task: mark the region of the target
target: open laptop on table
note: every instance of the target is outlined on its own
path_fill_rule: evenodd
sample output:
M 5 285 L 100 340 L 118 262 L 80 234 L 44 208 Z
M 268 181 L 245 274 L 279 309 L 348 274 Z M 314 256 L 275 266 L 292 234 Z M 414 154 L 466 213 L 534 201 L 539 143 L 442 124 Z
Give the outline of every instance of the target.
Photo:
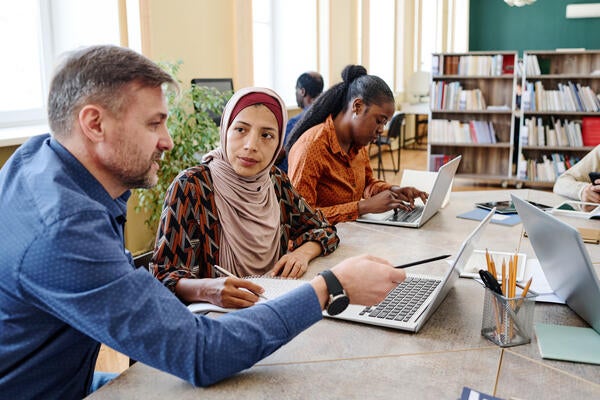
M 600 333 L 600 282 L 580 235 L 577 229 L 515 196 L 510 195 L 520 217 L 547 280 L 557 296 L 563 299 L 570 308 L 590 325 L 596 332 Z
M 384 301 L 375 306 L 367 307 L 356 305 L 349 305 L 346 310 L 335 316 L 330 316 L 325 311 L 323 316 L 415 332 L 420 329 L 442 302 L 458 278 L 459 274 L 470 257 L 482 233 L 496 211 L 492 210 L 477 226 L 462 244 L 453 264 L 444 277 L 434 277 L 423 275 L 407 274 L 407 279 L 390 292 Z
M 440 210 L 446 195 L 451 185 L 461 159 L 460 155 L 442 166 L 439 170 L 428 199 L 424 206 L 420 199 L 415 199 L 415 208 L 410 211 L 400 210 L 396 211 L 392 210 L 382 213 L 364 214 L 357 219 L 358 222 L 362 222 L 406 227 L 419 228 Z

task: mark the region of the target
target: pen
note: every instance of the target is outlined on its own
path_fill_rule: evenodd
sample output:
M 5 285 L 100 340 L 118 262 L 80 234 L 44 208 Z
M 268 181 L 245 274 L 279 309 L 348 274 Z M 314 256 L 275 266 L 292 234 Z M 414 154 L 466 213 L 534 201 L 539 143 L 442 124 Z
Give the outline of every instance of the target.
M 430 262 L 443 259 L 450 257 L 450 255 L 440 255 L 442 256 L 438 256 L 431 258 L 425 259 L 401 265 L 396 266 L 393 268 L 405 268 Z
M 231 277 L 238 278 L 238 277 L 228 271 L 217 265 L 213 265 L 213 266 L 220 274 L 225 275 Z M 246 289 L 247 290 L 256 295 L 260 298 L 265 299 L 263 300 L 268 300 L 268 298 L 262 294 L 256 293 Z

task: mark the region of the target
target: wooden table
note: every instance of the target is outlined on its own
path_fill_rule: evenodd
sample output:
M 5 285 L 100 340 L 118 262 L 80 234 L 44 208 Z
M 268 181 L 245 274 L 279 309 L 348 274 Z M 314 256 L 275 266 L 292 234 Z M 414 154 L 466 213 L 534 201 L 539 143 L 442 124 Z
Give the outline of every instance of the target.
M 162 399 L 166 398 L 189 399 L 203 398 L 220 399 L 240 399 L 435 398 L 454 399 L 459 397 L 464 385 L 503 398 L 514 397 L 528 399 L 600 398 L 600 366 L 547 360 L 540 357 L 535 336 L 530 344 L 501 349 L 480 335 L 484 290 L 475 280 L 459 279 L 444 301 L 421 330 L 416 334 L 324 318 L 289 343 L 250 369 L 208 388 L 196 388 L 184 381 L 138 362 L 89 398 L 96 399 Z M 402 263 L 449 252 L 455 255 L 461 243 L 479 222 L 455 218 L 458 214 L 471 210 L 475 202 L 508 199 L 510 191 L 527 199 L 551 205 L 559 204 L 561 198 L 551 193 L 528 190 L 477 192 L 453 192 L 450 203 L 419 230 L 357 223 L 345 223 L 337 226 L 342 241 L 339 249 L 329 256 L 316 259 L 311 263 L 306 279 L 348 257 L 368 252 L 387 258 L 394 263 Z M 519 251 L 535 257 L 528 239 L 522 237 L 522 223 L 511 227 L 490 223 L 481 239 L 478 247 L 502 251 Z M 535 307 L 535 321 L 576 326 L 588 326 L 566 306 L 538 303 Z M 411 272 L 441 275 L 449 268 L 446 260 L 412 268 Z M 593 261 L 600 262 L 600 245 L 586 245 Z M 569 219 L 574 225 L 598 227 L 598 222 Z

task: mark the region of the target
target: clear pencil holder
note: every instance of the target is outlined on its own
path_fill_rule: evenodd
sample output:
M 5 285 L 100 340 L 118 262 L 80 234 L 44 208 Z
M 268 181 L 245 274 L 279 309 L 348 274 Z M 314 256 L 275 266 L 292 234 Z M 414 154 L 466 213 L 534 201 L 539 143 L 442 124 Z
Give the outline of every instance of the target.
M 502 347 L 507 347 L 530 343 L 533 331 L 533 320 L 535 305 L 535 295 L 531 293 L 524 297 L 507 298 L 494 292 L 486 287 L 485 292 L 481 334 L 492 342 Z

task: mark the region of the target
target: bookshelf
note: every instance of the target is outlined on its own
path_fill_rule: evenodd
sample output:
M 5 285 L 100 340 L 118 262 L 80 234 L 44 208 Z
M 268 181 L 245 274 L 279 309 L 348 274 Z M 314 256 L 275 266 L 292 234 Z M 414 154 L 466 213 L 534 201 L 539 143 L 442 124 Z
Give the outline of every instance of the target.
M 428 140 L 428 169 L 435 172 L 446 160 L 461 153 L 463 157 L 456 177 L 505 183 L 512 177 L 516 168 L 513 161 L 514 148 L 513 144 L 515 119 L 515 90 L 517 82 L 515 71 L 518 58 L 517 52 L 495 52 L 439 53 L 432 54 L 432 75 Z
M 551 188 L 558 176 L 592 149 L 600 142 L 600 54 L 600 50 L 587 51 L 526 51 L 523 56 L 524 66 L 521 87 L 523 88 L 518 147 L 518 165 L 516 178 L 525 184 Z

